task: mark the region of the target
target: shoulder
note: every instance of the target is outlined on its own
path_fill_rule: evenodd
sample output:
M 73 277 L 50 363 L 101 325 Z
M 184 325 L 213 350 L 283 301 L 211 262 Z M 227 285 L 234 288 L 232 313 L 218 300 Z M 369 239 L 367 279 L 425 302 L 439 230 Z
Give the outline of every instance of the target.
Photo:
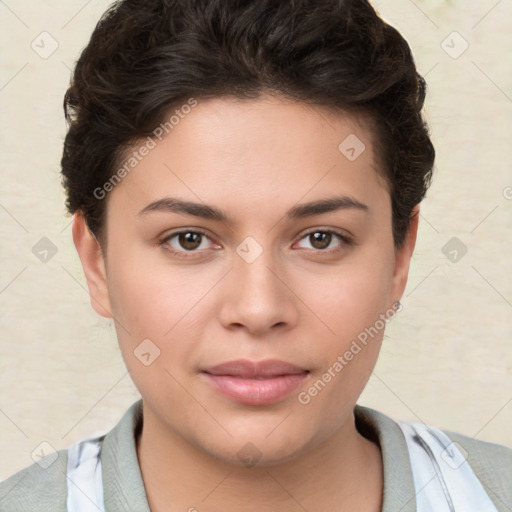
M 442 430 L 450 439 L 466 458 L 466 460 L 479 480 L 480 480 L 486 491 L 494 502 L 498 505 L 510 507 L 512 504 L 512 449 L 503 445 L 493 443 L 475 439 L 452 431 Z
M 67 483 L 66 479 L 67 457 L 67 450 L 64 449 L 44 456 L 37 462 L 21 470 L 0 483 L 0 511 L 5 512 L 66 512 Z
M 429 441 L 427 449 L 435 458 L 448 464 L 448 468 L 455 469 L 465 461 L 476 479 L 481 485 L 499 512 L 510 511 L 512 504 L 512 449 L 506 446 L 476 439 L 462 434 L 420 423 L 397 421 L 381 412 L 367 407 L 356 405 L 354 412 L 358 430 L 367 438 L 378 441 L 380 445 L 383 459 L 385 483 L 385 500 L 389 506 L 383 510 L 409 510 L 407 503 L 402 506 L 401 497 L 405 494 L 415 496 L 409 443 L 416 432 L 424 440 Z M 451 442 L 461 455 L 449 462 Z M 431 439 L 427 431 L 441 433 L 443 438 Z M 446 473 L 450 477 L 450 470 Z

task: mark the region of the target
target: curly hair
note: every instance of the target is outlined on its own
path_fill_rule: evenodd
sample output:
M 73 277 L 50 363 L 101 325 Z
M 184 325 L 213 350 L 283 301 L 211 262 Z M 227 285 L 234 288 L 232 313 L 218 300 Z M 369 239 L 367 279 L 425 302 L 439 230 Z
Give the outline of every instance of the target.
M 93 192 L 108 181 L 130 147 L 153 132 L 172 110 L 192 97 L 202 99 L 230 96 L 245 99 L 257 99 L 264 91 L 319 106 L 323 106 L 370 118 L 382 174 L 388 183 L 391 198 L 394 247 L 402 246 L 409 228 L 414 208 L 424 197 L 431 182 L 435 153 L 422 112 L 426 91 L 425 79 L 417 72 L 409 45 L 397 30 L 382 20 L 367 0 L 124 0 L 113 3 L 99 21 L 88 44 L 79 57 L 64 99 L 64 109 L 68 126 L 61 163 L 67 211 L 83 213 L 90 230 L 100 242 L 104 239 L 106 203 Z

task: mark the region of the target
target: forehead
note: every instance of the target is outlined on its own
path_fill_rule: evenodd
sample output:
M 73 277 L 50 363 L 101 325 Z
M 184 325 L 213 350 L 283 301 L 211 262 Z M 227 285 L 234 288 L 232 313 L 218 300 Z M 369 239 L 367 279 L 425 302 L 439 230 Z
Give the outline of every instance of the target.
M 366 119 L 334 110 L 277 97 L 263 96 L 257 99 L 245 100 L 228 97 L 200 101 L 194 106 L 174 116 L 172 125 L 162 125 L 169 133 L 159 139 L 153 136 L 151 145 L 144 139 L 130 149 L 121 165 L 145 145 L 151 146 L 110 194 L 109 202 L 116 203 L 129 197 L 132 205 L 140 209 L 150 202 L 165 196 L 180 196 L 196 201 L 221 204 L 225 208 L 236 205 L 242 209 L 275 207 L 280 203 L 298 202 L 301 198 L 310 199 L 335 191 L 372 202 L 385 185 L 378 172 L 371 133 Z

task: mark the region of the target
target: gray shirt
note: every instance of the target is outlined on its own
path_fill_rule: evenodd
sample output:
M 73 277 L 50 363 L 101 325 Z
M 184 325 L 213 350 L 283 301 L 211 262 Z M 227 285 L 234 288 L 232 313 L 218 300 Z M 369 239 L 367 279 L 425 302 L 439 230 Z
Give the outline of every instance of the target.
M 120 421 L 105 437 L 101 452 L 101 460 L 105 508 L 105 512 L 150 512 L 137 458 L 135 441 L 142 426 L 142 399 L 128 409 Z M 383 512 L 416 512 L 415 490 L 407 445 L 399 425 L 391 418 L 373 409 L 357 405 L 354 410 L 357 430 L 365 437 L 379 444 L 382 452 L 384 477 Z M 57 459 L 45 469 L 36 463 L 18 472 L 0 484 L 0 512 L 66 512 L 67 481 L 66 477 L 67 461 L 67 450 L 59 450 Z M 481 441 L 449 431 L 444 431 L 449 438 L 463 448 L 468 454 L 467 460 L 499 512 L 512 512 L 512 449 L 499 445 Z

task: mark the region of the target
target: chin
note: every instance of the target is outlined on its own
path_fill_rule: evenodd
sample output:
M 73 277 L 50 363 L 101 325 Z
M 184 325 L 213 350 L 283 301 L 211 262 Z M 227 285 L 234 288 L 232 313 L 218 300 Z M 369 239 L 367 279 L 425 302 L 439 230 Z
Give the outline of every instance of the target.
M 248 468 L 259 467 L 269 467 L 279 465 L 293 460 L 309 450 L 314 443 L 312 439 L 306 435 L 284 429 L 280 433 L 274 432 L 268 435 L 268 430 L 261 430 L 253 435 L 247 432 L 236 435 L 227 442 L 225 438 L 216 443 L 210 440 L 201 447 L 209 455 L 231 465 Z

